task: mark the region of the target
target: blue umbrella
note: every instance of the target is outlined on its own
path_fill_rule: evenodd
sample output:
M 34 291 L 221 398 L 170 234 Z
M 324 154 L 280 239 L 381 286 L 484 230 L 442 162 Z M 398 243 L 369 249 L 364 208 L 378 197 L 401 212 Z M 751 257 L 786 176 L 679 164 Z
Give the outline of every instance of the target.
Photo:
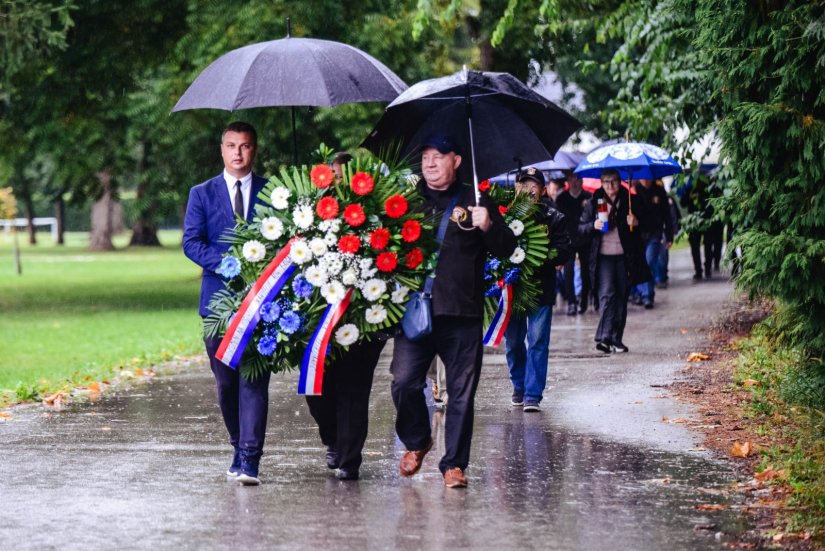
M 619 170 L 622 178 L 627 181 L 634 179 L 655 179 L 683 172 L 682 168 L 667 151 L 659 147 L 644 143 L 628 142 L 607 145 L 593 150 L 585 157 L 574 171 L 580 177 L 599 178 L 603 170 L 611 168 Z

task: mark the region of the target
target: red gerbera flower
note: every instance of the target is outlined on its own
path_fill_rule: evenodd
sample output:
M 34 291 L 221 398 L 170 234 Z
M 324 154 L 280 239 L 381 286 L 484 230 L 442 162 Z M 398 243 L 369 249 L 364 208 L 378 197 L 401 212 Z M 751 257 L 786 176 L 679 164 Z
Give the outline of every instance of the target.
M 310 178 L 312 183 L 319 188 L 327 188 L 334 180 L 334 173 L 330 167 L 324 164 L 318 164 L 311 169 L 310 174 Z
M 503 206 L 499 206 L 498 209 L 499 213 L 502 215 L 504 215 L 508 210 L 508 208 Z
M 339 238 L 338 244 L 338 248 L 340 252 L 345 253 L 353 253 L 357 252 L 361 244 L 360 240 L 357 235 L 352 234 L 348 234 Z
M 491 186 L 489 178 L 479 183 L 479 190 L 485 192 L 489 190 Z
M 370 246 L 377 250 L 381 250 L 385 248 L 389 242 L 390 238 L 390 232 L 385 228 L 379 228 L 370 233 Z
M 344 219 L 350 226 L 355 227 L 359 226 L 365 222 L 366 218 L 363 208 L 359 205 L 353 204 L 346 207 L 343 212 Z
M 402 229 L 401 234 L 404 241 L 409 242 L 413 242 L 417 240 L 420 236 L 421 232 L 421 227 L 418 221 L 414 220 L 409 220 L 404 223 Z
M 406 213 L 408 206 L 406 199 L 402 196 L 397 194 L 388 198 L 385 202 L 385 211 L 390 218 L 398 218 Z
M 339 214 L 339 205 L 337 201 L 334 197 L 324 197 L 319 200 L 316 206 L 316 212 L 321 219 L 328 220 L 333 218 Z
M 358 172 L 353 175 L 350 184 L 353 192 L 359 195 L 365 195 L 370 193 L 374 187 L 374 180 L 370 175 L 364 172 Z
M 411 269 L 414 269 L 418 266 L 423 262 L 423 255 L 422 251 L 418 248 L 414 248 L 407 253 L 405 259 L 406 266 Z
M 378 255 L 375 264 L 377 269 L 383 272 L 390 272 L 394 270 L 397 266 L 397 255 L 392 252 L 383 252 Z

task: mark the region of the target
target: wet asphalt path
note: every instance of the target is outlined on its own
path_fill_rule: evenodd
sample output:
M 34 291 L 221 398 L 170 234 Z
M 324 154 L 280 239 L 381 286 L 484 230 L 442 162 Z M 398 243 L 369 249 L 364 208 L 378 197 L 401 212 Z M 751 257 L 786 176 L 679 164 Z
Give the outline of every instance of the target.
M 632 353 L 609 357 L 595 351 L 592 339 L 598 318 L 592 312 L 571 319 L 557 308 L 552 330 L 549 386 L 541 413 L 527 414 L 509 407 L 510 388 L 503 354 L 487 353 L 477 399 L 475 436 L 467 490 L 446 490 L 436 464 L 443 450 L 443 437 L 414 479 L 400 479 L 396 467 L 403 449 L 393 435 L 394 412 L 389 392 L 388 347 L 377 370 L 371 404 L 371 425 L 360 482 L 338 482 L 324 466 L 324 452 L 302 398 L 295 395 L 296 375 L 273 376 L 267 450 L 261 466 L 263 486 L 249 488 L 227 483 L 223 474 L 231 458 L 215 399 L 212 378 L 206 365 L 89 404 L 72 406 L 58 412 L 32 407 L 13 410 L 11 419 L 0 424 L 0 549 L 588 549 L 720 549 L 730 534 L 747 528 L 732 510 L 704 514 L 694 508 L 699 503 L 729 503 L 712 493 L 736 480 L 728 464 L 711 459 L 685 424 L 663 423 L 662 418 L 697 418 L 697 414 L 660 387 L 679 377 L 686 355 L 704 341 L 700 329 L 711 321 L 732 290 L 722 278 L 694 286 L 686 250 L 672 255 L 671 288 L 658 292 L 656 308 L 650 312 L 631 306 L 625 341 Z M 434 415 L 436 432 L 443 420 Z

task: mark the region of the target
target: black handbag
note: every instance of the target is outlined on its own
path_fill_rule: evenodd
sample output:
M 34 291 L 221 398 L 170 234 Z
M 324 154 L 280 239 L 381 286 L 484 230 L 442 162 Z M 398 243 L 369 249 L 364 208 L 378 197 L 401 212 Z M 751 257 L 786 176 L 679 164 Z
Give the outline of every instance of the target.
M 400 322 L 402 331 L 407 339 L 414 342 L 422 339 L 431 334 L 432 330 L 432 314 L 431 301 L 434 282 L 434 275 L 430 275 L 426 279 L 423 290 L 411 294 L 406 304 L 406 309 Z M 458 201 L 458 192 L 451 198 L 442 218 L 436 238 L 439 245 L 436 255 L 436 265 L 450 216 Z

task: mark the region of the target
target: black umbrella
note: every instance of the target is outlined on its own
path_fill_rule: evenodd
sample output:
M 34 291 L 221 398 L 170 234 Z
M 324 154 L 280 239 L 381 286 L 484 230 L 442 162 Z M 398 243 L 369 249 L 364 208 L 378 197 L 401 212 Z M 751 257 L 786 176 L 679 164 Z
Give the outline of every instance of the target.
M 449 76 L 419 82 L 402 93 L 389 105 L 373 131 L 362 145 L 374 152 L 381 154 L 399 146 L 403 157 L 410 158 L 417 153 L 421 143 L 430 135 L 436 133 L 447 134 L 456 142 L 464 156 L 470 156 L 477 199 L 479 178 L 489 178 L 507 171 L 516 164 L 525 165 L 552 158 L 560 146 L 582 125 L 564 110 L 532 90 L 508 73 L 470 71 L 466 69 Z
M 288 33 L 287 38 L 249 45 L 226 53 L 204 69 L 181 97 L 172 111 L 209 108 L 232 111 L 240 109 L 273 106 L 292 106 L 293 138 L 295 131 L 294 106 L 331 106 L 358 102 L 391 101 L 407 88 L 406 84 L 381 62 L 357 48 L 338 42 L 307 38 L 291 38 Z

